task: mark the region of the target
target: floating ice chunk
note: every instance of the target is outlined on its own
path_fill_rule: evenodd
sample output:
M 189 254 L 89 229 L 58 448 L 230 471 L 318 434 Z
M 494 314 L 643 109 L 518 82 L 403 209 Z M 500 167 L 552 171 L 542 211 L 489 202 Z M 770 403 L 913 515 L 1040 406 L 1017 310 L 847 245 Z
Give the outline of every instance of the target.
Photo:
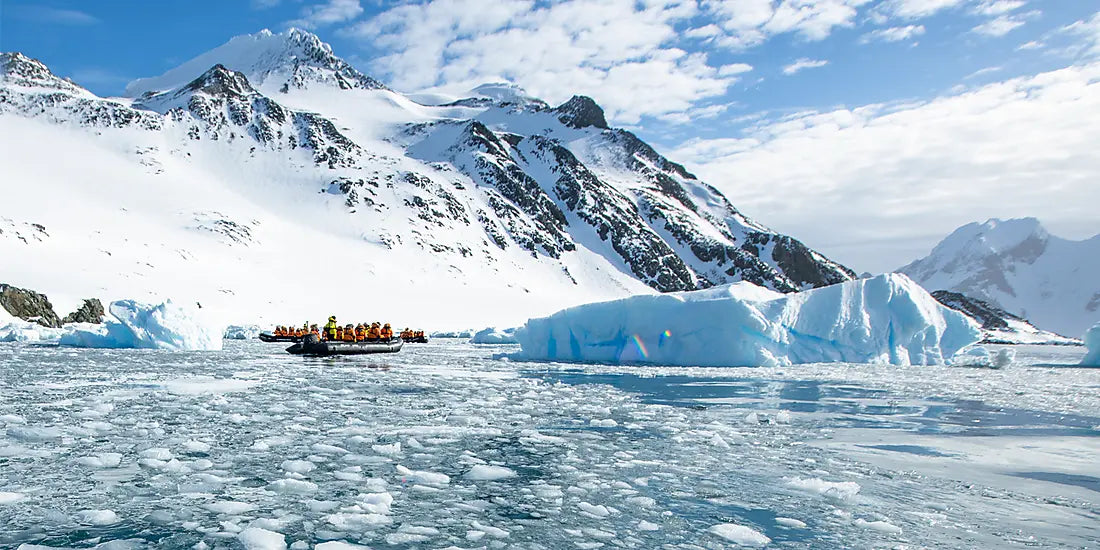
M 371 448 L 375 453 L 386 456 L 395 456 L 401 453 L 401 442 L 396 442 L 391 444 L 382 444 L 372 445 Z
M 204 315 L 197 310 L 176 304 L 170 300 L 156 306 L 148 305 L 131 300 L 113 301 L 108 309 L 111 316 L 101 325 L 74 324 L 60 337 L 60 344 L 77 347 L 106 348 L 140 348 L 178 350 L 222 350 L 222 328 L 218 324 L 205 320 Z
M 11 504 L 18 502 L 24 499 L 25 495 L 23 493 L 15 492 L 10 492 L 4 491 L 0 493 L 0 505 L 4 505 Z
M 618 426 L 618 424 L 615 420 L 611 419 L 591 419 L 589 423 L 591 426 L 596 427 L 613 428 Z
M 1080 364 L 1083 366 L 1095 366 L 1100 367 L 1100 323 L 1097 323 L 1086 332 L 1082 339 L 1087 347 L 1087 354 Z
M 471 338 L 470 342 L 476 344 L 517 344 L 516 333 L 517 328 L 508 328 L 504 329 L 489 327 L 475 333 Z
M 87 525 L 102 526 L 111 525 L 120 522 L 119 518 L 113 510 L 86 510 L 79 512 L 80 522 Z
M 782 526 L 792 528 L 803 529 L 807 527 L 807 524 L 797 519 L 786 517 L 776 517 L 775 520 L 776 523 Z
M 975 346 L 969 348 L 951 360 L 951 365 L 956 366 L 992 368 L 998 369 L 1006 367 L 1012 364 L 1015 360 L 1016 352 L 1014 349 L 1004 348 L 992 352 L 988 349 L 982 346 Z
M 174 457 L 173 453 L 168 449 L 164 448 L 150 448 L 140 453 L 140 457 L 164 461 L 169 461 Z
M 370 550 L 369 547 L 349 543 L 342 541 L 330 541 L 317 544 L 314 548 L 316 550 Z
M 48 343 L 57 342 L 66 331 L 62 329 L 45 327 L 33 322 L 29 322 L 13 316 L 0 305 L 0 342 L 39 343 Z
M 981 339 L 980 329 L 969 317 L 942 305 L 904 274 L 887 274 L 791 294 L 765 301 L 749 299 L 725 286 L 701 291 L 638 296 L 615 301 L 583 305 L 561 311 L 549 317 L 532 319 L 515 334 L 523 349 L 519 355 L 528 359 L 626 363 L 649 363 L 694 366 L 781 365 L 815 362 L 847 362 L 909 364 L 942 364 L 958 350 Z
M 757 412 L 750 412 L 743 419 L 744 423 L 749 424 L 755 425 L 760 423 L 760 418 Z
M 763 534 L 751 528 L 740 525 L 727 523 L 715 525 L 709 528 L 707 531 L 725 540 L 742 546 L 763 547 L 770 543 L 771 539 Z
M 314 548 L 316 550 L 370 550 L 370 547 L 353 544 L 342 541 L 330 541 L 317 544 Z M 308 543 L 306 547 L 308 548 Z
M 0 422 L 11 425 L 22 425 L 27 423 L 26 419 L 20 416 L 12 414 L 6 414 L 4 415 L 0 415 Z
M 211 445 L 207 443 L 195 440 L 189 440 L 182 445 L 185 452 L 192 453 L 206 453 L 211 449 Z
M 857 519 L 853 521 L 853 525 L 864 528 L 884 533 L 899 535 L 903 533 L 902 529 L 886 521 L 868 521 L 861 519 Z
M 492 526 L 482 524 L 476 520 L 470 523 L 472 528 L 482 532 L 491 537 L 496 538 L 506 538 L 510 536 L 509 531 Z
M 82 457 L 77 459 L 77 463 L 94 468 L 115 468 L 119 466 L 122 458 L 122 454 L 116 453 L 98 453 L 94 456 Z
M 391 521 L 390 517 L 386 515 L 373 513 L 346 513 L 342 512 L 328 515 L 325 520 L 337 529 L 343 531 L 360 532 L 373 529 L 383 525 L 388 525 Z
M 316 467 L 314 463 L 306 460 L 287 460 L 282 462 L 281 466 L 285 471 L 293 473 L 302 474 L 308 473 L 314 470 Z
M 991 367 L 997 369 L 1003 368 L 1009 366 L 1015 361 L 1016 353 L 1015 349 L 1003 348 L 997 351 L 992 358 L 991 363 Z
M 784 410 L 781 410 L 776 413 L 775 418 L 775 422 L 778 424 L 790 424 L 792 418 L 789 412 Z
M 258 338 L 261 331 L 260 327 L 256 325 L 230 325 L 225 328 L 222 335 L 224 339 L 241 340 L 248 340 Z
M 236 501 L 219 501 L 203 505 L 206 510 L 219 514 L 226 515 L 237 515 L 246 513 L 254 510 L 257 508 L 254 504 Z
M 611 513 L 607 507 L 602 505 L 594 505 L 590 503 L 582 501 L 577 504 L 577 507 L 585 514 L 597 518 L 607 518 Z
M 241 531 L 237 536 L 238 540 L 246 550 L 286 550 L 287 546 L 285 540 L 285 536 L 279 533 L 256 527 L 251 527 Z
M 429 486 L 442 486 L 450 484 L 450 477 L 444 474 L 426 471 L 414 471 L 399 465 L 395 467 L 397 472 L 402 477 L 403 481 L 411 483 L 418 483 Z
M 512 470 L 504 467 L 480 464 L 472 467 L 471 470 L 464 475 L 466 479 L 478 481 L 488 481 L 497 480 L 515 477 L 516 473 Z
M 640 531 L 656 531 L 660 529 L 660 525 L 643 520 L 637 524 L 637 529 Z
M 652 508 L 656 506 L 656 502 L 653 498 L 642 496 L 635 496 L 626 499 L 626 502 L 632 506 L 640 508 Z
M 318 486 L 311 482 L 292 479 L 282 479 L 271 483 L 267 486 L 267 490 L 282 494 L 309 494 L 317 491 Z
M 795 477 L 787 481 L 788 486 L 802 491 L 819 494 L 828 498 L 845 502 L 853 500 L 860 490 L 860 484 L 853 482 L 831 482 L 823 480 L 819 478 L 805 478 Z

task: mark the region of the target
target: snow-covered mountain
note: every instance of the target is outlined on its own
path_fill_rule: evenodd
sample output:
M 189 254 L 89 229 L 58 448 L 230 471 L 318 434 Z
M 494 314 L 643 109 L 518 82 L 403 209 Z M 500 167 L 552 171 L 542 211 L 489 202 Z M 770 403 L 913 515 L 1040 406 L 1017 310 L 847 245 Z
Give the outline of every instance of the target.
M 963 313 L 975 320 L 981 327 L 983 335 L 981 343 L 1006 344 L 1033 344 L 1080 345 L 1082 341 L 1039 329 L 1025 319 L 1007 312 L 1000 308 L 983 300 L 969 297 L 960 293 L 943 290 L 938 290 L 930 293 L 939 303 Z
M 317 316 L 338 305 L 346 315 L 364 312 L 438 326 L 512 323 L 573 304 L 641 292 L 687 290 L 744 280 L 786 293 L 852 279 L 854 273 L 788 236 L 775 233 L 742 215 L 718 192 L 626 130 L 610 128 L 596 102 L 580 95 L 554 108 L 511 85 L 488 84 L 457 100 L 417 102 L 356 71 L 313 34 L 292 30 L 238 37 L 158 77 L 137 80 L 127 87 L 128 98 L 100 98 L 20 53 L 0 54 L 0 187 L 7 201 L 0 209 L 0 253 L 7 259 L 0 280 L 44 291 L 63 308 L 86 297 L 186 297 L 223 309 L 242 322 L 279 313 Z
M 1069 336 L 1079 336 L 1100 319 L 1100 235 L 1081 241 L 1072 241 L 1049 234 L 1035 218 L 1005 220 L 991 219 L 983 223 L 973 223 L 960 227 L 938 244 L 927 257 L 915 261 L 899 269 L 929 290 L 949 290 L 986 301 L 1029 321 L 1039 328 Z

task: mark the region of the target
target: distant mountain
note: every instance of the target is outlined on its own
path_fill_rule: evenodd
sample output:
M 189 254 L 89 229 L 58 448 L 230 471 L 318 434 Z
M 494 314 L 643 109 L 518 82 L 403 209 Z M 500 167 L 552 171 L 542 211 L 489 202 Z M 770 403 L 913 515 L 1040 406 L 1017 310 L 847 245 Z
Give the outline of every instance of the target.
M 1007 312 L 1000 308 L 982 300 L 969 297 L 959 293 L 943 290 L 932 291 L 932 296 L 943 305 L 959 311 L 973 318 L 981 327 L 984 335 L 981 343 L 1008 344 L 1036 344 L 1079 345 L 1081 341 L 1036 328 L 1025 319 Z
M 745 280 L 785 293 L 854 279 L 852 271 L 742 215 L 724 196 L 626 130 L 611 128 L 597 102 L 579 95 L 554 108 L 510 84 L 477 87 L 468 98 L 422 105 L 354 69 L 311 33 L 294 30 L 238 37 L 157 77 L 137 80 L 127 87 L 128 98 L 100 98 L 20 53 L 0 55 L 0 125 L 5 153 L 41 161 L 0 163 L 0 188 L 8 199 L 0 211 L 0 251 L 7 259 L 6 279 L 57 294 L 110 297 L 174 292 L 253 311 L 307 311 L 319 302 L 439 317 L 438 303 L 467 304 L 461 325 L 499 323 L 585 301 L 640 292 L 689 290 Z M 43 265 L 78 265 L 86 274 L 76 279 L 58 276 L 55 288 L 43 280 Z M 348 282 L 311 284 L 318 268 Z M 369 288 L 415 288 L 417 292 L 347 292 Z M 80 203 L 65 210 L 50 200 Z
M 938 244 L 927 257 L 917 260 L 899 269 L 929 290 L 948 290 L 983 300 L 1032 323 L 1038 328 L 1070 336 L 1079 336 L 1100 319 L 1100 235 L 1081 241 L 1070 241 L 1049 234 L 1035 218 L 1005 220 L 994 219 L 962 226 Z

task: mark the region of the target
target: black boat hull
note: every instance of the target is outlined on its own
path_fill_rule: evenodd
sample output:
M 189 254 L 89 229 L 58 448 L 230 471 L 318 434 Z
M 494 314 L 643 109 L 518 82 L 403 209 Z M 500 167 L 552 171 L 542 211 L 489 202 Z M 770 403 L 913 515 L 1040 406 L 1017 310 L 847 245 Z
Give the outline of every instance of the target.
M 414 338 L 405 339 L 403 340 L 407 343 L 424 343 L 424 344 L 428 343 L 428 338 L 426 337 L 416 337 Z
M 301 337 L 289 336 L 277 336 L 269 332 L 261 332 L 258 337 L 261 341 L 266 342 L 297 342 L 301 340 Z
M 295 355 L 318 356 L 345 355 L 358 355 L 384 353 L 394 353 L 401 350 L 403 342 L 400 338 L 394 338 L 387 340 L 354 342 L 334 341 L 321 341 L 315 337 L 307 337 L 303 342 L 297 343 L 287 348 L 287 352 Z

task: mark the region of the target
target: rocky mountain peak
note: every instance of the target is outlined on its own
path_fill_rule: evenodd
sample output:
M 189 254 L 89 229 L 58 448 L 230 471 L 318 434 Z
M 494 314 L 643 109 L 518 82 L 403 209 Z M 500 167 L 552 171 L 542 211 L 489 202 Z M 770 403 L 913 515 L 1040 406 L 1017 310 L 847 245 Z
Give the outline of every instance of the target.
M 217 64 L 184 87 L 182 91 L 189 92 L 202 92 L 215 97 L 235 97 L 245 95 L 256 92 L 242 73 L 230 70 L 223 65 Z
M 268 88 L 285 92 L 315 85 L 328 85 L 343 89 L 382 89 L 384 84 L 365 75 L 334 54 L 331 47 L 314 34 L 300 29 L 293 28 L 281 33 L 274 33 L 266 29 L 254 34 L 234 37 L 224 44 L 198 56 L 159 76 L 135 80 L 126 87 L 126 95 L 135 97 L 151 91 L 162 91 L 180 87 L 211 66 L 220 64 L 231 70 L 241 72 L 258 88 Z
M 561 105 L 553 109 L 562 123 L 568 126 L 579 129 L 589 127 L 593 127 L 601 129 L 609 129 L 603 110 L 592 98 L 580 95 L 574 95 L 573 97 Z
M 67 80 L 54 75 L 44 64 L 37 60 L 26 56 L 18 52 L 0 53 L 0 78 L 4 83 L 18 86 L 44 88 L 73 91 L 82 90 L 80 87 Z

